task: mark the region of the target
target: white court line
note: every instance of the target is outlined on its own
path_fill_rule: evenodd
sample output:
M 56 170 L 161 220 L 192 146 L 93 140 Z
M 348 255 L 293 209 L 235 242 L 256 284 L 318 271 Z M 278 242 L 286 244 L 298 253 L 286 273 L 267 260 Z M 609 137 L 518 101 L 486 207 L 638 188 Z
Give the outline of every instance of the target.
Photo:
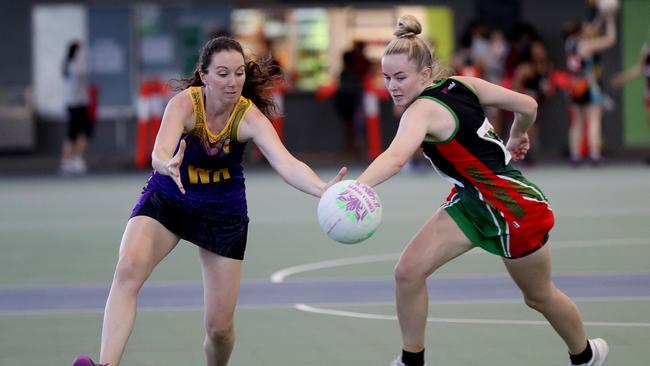
M 285 278 L 294 274 L 312 271 L 320 269 L 337 267 L 355 264 L 359 264 L 394 260 L 399 256 L 399 252 L 389 254 L 366 256 L 344 258 L 311 263 L 286 268 L 275 272 L 271 275 L 270 280 L 273 283 L 279 283 L 284 282 Z
M 88 229 L 91 228 L 105 228 L 125 225 L 128 218 L 126 215 L 123 219 L 108 218 L 104 219 L 72 218 L 65 219 L 57 218 L 52 219 L 44 218 L 32 218 L 24 220 L 11 220 L 0 222 L 0 230 L 66 230 L 78 228 Z M 558 210 L 553 210 L 557 218 L 590 218 L 644 216 L 650 216 L 650 208 L 646 207 L 639 207 L 637 208 L 628 208 L 600 210 L 596 208 L 590 209 L 566 211 Z M 289 222 L 297 224 L 316 222 L 316 214 L 314 211 L 314 215 L 276 216 L 271 215 L 266 216 L 251 214 L 251 221 L 255 223 L 271 225 L 285 225 Z M 427 213 L 420 215 L 398 215 L 390 220 L 396 222 L 419 220 L 425 220 Z
M 548 325 L 548 321 L 522 320 L 488 319 L 474 318 L 440 318 L 428 317 L 426 322 L 463 324 L 479 324 L 502 325 Z M 393 315 L 389 315 L 366 313 L 319 308 L 304 304 L 295 304 L 294 308 L 301 311 L 318 314 L 357 318 L 363 319 L 384 320 L 396 321 L 397 317 Z M 650 323 L 640 322 L 590 322 L 586 321 L 583 325 L 592 326 L 615 327 L 650 327 Z
M 281 283 L 289 276 L 297 274 L 316 270 L 357 264 L 361 264 L 378 262 L 393 261 L 399 257 L 400 253 L 392 253 L 390 254 L 376 255 L 344 258 L 317 262 L 284 268 L 273 273 L 270 277 L 271 283 Z M 551 241 L 552 248 L 557 249 L 587 248 L 592 247 L 606 247 L 626 245 L 650 245 L 650 238 L 600 238 L 602 239 Z M 479 249 L 469 252 L 469 254 L 483 254 L 487 255 L 489 254 Z

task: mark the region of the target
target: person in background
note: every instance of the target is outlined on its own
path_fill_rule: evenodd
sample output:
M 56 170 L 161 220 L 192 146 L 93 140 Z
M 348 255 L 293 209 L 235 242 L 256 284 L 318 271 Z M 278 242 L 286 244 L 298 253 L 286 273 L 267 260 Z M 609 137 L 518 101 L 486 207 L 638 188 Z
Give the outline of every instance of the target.
M 87 173 L 87 167 L 85 156 L 88 144 L 93 134 L 93 126 L 89 112 L 89 70 L 85 45 L 80 41 L 72 41 L 68 46 L 62 69 L 62 73 L 64 80 L 64 89 L 63 94 L 67 117 L 67 133 L 62 146 L 62 152 L 59 173 L 64 176 L 73 175 L 81 175 Z
M 335 92 L 333 101 L 337 112 L 342 122 L 342 142 L 344 151 L 348 158 L 358 159 L 361 155 L 360 140 L 360 132 L 363 122 L 364 115 L 363 104 L 364 93 L 363 86 L 363 81 L 358 71 L 354 68 L 355 56 L 353 51 L 346 51 L 342 57 L 342 69 L 339 76 L 337 88 Z
M 551 80 L 552 66 L 545 46 L 541 41 L 535 40 L 530 43 L 525 53 L 522 61 L 515 70 L 513 80 L 513 90 L 531 96 L 537 103 L 539 107 L 545 102 L 546 98 L 550 96 L 554 93 L 555 89 Z M 531 150 L 527 154 L 524 161 L 530 165 L 534 162 L 531 154 L 539 145 L 537 140 L 538 134 L 540 117 L 537 121 L 528 131 L 529 137 L 531 141 Z
M 366 54 L 366 42 L 361 40 L 355 40 L 353 44 L 351 52 L 351 60 L 350 65 L 351 69 L 363 83 L 368 77 L 370 77 L 371 66 L 371 62 L 368 58 Z
M 318 197 L 331 185 L 341 180 L 347 171 L 345 167 L 328 183 L 323 182 L 310 168 L 287 151 L 267 117 L 275 109 L 266 91 L 278 76 L 274 67 L 248 60 L 238 42 L 228 36 L 209 40 L 203 47 L 193 76 L 183 80 L 183 90 L 171 99 L 165 110 L 152 155 L 153 172 L 147 182 L 126 226 L 119 251 L 119 256 L 105 310 L 101 336 L 100 365 L 119 366 L 135 322 L 139 291 L 154 269 L 176 246 L 183 239 L 197 245 L 203 279 L 205 336 L 203 345 L 207 366 L 224 366 L 228 364 L 235 342 L 234 315 L 239 289 L 249 222 L 242 160 L 244 149 L 249 141 L 254 142 L 275 171 L 290 185 L 308 194 Z M 74 360 L 73 366 L 96 366 L 89 356 L 81 355 Z
M 647 118 L 648 127 L 650 130 L 650 29 L 649 29 L 647 39 L 642 45 L 638 61 L 635 65 L 619 73 L 612 77 L 611 81 L 612 87 L 619 88 L 625 83 L 639 76 L 643 75 L 645 80 L 644 95 L 644 105 Z M 650 166 L 650 155 L 643 161 Z
M 569 88 L 570 111 L 569 144 L 570 160 L 573 165 L 579 165 L 582 161 L 582 140 L 586 127 L 588 146 L 588 155 L 592 164 L 597 165 L 601 162 L 602 136 L 603 93 L 598 81 L 599 76 L 597 69 L 596 58 L 597 54 L 611 47 L 616 43 L 617 36 L 614 13 L 603 14 L 605 21 L 605 35 L 597 35 L 598 30 L 591 22 L 584 22 L 577 24 L 570 24 L 566 26 L 564 32 L 566 59 L 566 67 L 571 76 L 571 84 Z
M 543 315 L 566 344 L 571 365 L 602 366 L 607 357 L 609 347 L 603 339 L 587 339 L 580 313 L 575 303 L 554 285 L 551 274 L 551 247 L 547 244 L 554 217 L 547 198 L 538 187 L 523 176 L 510 162 L 522 160 L 529 148 L 528 130 L 536 118 L 537 104 L 533 98 L 474 77 L 455 76 L 448 78 L 439 78 L 439 62 L 425 42 L 419 36 L 423 28 L 415 17 L 406 15 L 399 18 L 394 38 L 385 48 L 382 58 L 382 68 L 386 86 L 395 104 L 405 107 L 395 136 L 389 147 L 358 177 L 358 181 L 374 187 L 395 175 L 420 146 L 440 174 L 454 185 L 446 201 L 426 222 L 412 238 L 402 253 L 395 268 L 397 314 L 402 336 L 402 353 L 392 362 L 393 366 L 424 366 L 425 333 L 428 311 L 427 278 L 444 264 L 476 247 L 480 247 L 501 258 L 512 279 L 522 292 L 526 304 Z M 484 111 L 486 105 L 514 112 L 514 121 L 506 145 L 495 133 Z

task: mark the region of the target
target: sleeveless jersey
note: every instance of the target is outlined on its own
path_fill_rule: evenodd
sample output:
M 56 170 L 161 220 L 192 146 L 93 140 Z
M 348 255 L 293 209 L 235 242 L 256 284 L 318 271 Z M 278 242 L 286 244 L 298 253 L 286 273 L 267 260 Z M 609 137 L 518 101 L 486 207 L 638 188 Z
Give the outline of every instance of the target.
M 578 104 L 601 103 L 603 97 L 601 88 L 599 84 L 599 80 L 602 76 L 602 68 L 600 64 L 600 58 L 597 54 L 589 57 L 583 57 L 579 54 L 578 49 L 580 38 L 579 36 L 569 36 L 565 42 L 566 66 L 571 76 L 571 84 L 569 92 L 571 101 Z
M 510 164 L 511 156 L 487 119 L 477 96 L 470 87 L 455 79 L 441 79 L 423 91 L 417 99 L 427 99 L 440 104 L 446 108 L 455 119 L 456 129 L 450 138 L 441 142 L 425 140 L 422 145 L 424 154 L 439 174 L 455 185 L 446 203 L 451 206 L 457 202 L 462 202 L 469 220 L 485 238 L 498 238 L 500 245 L 496 248 L 483 248 L 496 254 L 511 258 L 519 257 L 536 249 L 553 225 L 553 216 L 545 196 L 538 187 L 529 181 Z
M 236 104 L 223 130 L 215 134 L 207 128 L 204 98 L 202 87 L 189 87 L 189 95 L 192 101 L 194 112 L 194 122 L 193 133 L 184 132 L 181 138 L 186 141 L 186 148 L 180 169 L 181 181 L 187 193 L 182 194 L 172 178 L 153 171 L 144 189 L 161 193 L 192 209 L 207 210 L 216 214 L 235 215 L 247 214 L 247 209 L 242 161 L 245 144 L 238 141 L 238 132 L 240 124 L 253 104 L 249 99 L 241 96 Z M 207 136 L 207 140 L 198 136 Z

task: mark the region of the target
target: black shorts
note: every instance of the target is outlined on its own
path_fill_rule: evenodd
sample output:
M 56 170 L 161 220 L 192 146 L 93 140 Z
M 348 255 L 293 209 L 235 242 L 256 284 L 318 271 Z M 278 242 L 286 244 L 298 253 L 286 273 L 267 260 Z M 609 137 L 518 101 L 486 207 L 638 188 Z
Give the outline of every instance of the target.
M 92 137 L 94 130 L 93 125 L 90 119 L 89 111 L 87 106 L 77 106 L 75 107 L 68 107 L 68 119 L 69 117 L 67 136 L 69 140 L 74 141 L 78 138 L 79 135 L 83 135 L 89 138 Z
M 247 241 L 248 224 L 249 220 L 246 214 L 226 215 L 206 212 L 195 209 L 189 209 L 158 192 L 144 191 L 132 212 L 131 217 L 140 216 L 147 216 L 156 220 L 179 237 L 216 254 L 233 259 L 243 260 Z

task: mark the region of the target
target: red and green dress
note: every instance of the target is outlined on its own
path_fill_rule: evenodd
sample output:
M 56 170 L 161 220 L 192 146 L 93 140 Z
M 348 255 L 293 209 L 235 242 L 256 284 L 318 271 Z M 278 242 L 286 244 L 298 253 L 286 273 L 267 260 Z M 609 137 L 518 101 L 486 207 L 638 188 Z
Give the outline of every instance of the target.
M 451 137 L 445 141 L 424 141 L 422 145 L 424 154 L 438 173 L 454 185 L 443 207 L 473 243 L 489 252 L 508 258 L 518 258 L 534 252 L 545 244 L 554 222 L 554 216 L 546 197 L 538 187 L 523 176 L 510 162 L 511 156 L 487 119 L 477 96 L 472 88 L 453 78 L 439 80 L 422 92 L 418 99 L 428 99 L 445 107 L 455 119 L 456 127 Z

